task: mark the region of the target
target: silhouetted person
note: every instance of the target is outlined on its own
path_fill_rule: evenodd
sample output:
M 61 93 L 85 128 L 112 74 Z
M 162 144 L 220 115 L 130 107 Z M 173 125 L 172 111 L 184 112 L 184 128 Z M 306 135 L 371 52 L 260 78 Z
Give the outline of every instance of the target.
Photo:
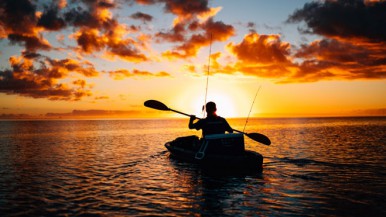
M 189 127 L 189 129 L 203 130 L 203 136 L 205 137 L 206 135 L 215 134 L 224 134 L 226 131 L 233 134 L 233 130 L 225 119 L 219 116 L 217 116 L 216 111 L 217 111 L 216 104 L 213 102 L 207 102 L 206 107 L 207 116 L 205 119 L 201 119 L 195 123 L 192 122 L 197 118 L 194 115 L 190 116 Z

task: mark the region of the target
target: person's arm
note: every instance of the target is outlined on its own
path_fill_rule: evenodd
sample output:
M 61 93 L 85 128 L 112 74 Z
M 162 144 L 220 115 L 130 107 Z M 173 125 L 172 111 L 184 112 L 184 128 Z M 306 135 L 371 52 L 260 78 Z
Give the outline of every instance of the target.
M 227 119 L 224 119 L 225 125 L 225 131 L 227 131 L 229 133 L 233 133 L 233 130 L 229 124 L 226 120 Z
M 190 128 L 188 129 L 195 129 L 195 124 L 192 122 L 197 118 L 193 115 L 191 115 L 190 118 L 188 127 Z

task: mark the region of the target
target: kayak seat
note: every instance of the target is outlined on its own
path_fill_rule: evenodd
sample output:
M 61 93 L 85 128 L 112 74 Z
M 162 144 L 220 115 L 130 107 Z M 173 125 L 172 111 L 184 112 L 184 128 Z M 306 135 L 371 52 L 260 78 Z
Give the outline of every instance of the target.
M 243 134 L 237 133 L 232 133 L 228 134 L 214 134 L 205 136 L 204 140 L 203 145 L 206 145 L 205 152 L 207 154 L 213 154 L 234 155 L 240 155 L 244 154 L 245 151 L 244 140 Z

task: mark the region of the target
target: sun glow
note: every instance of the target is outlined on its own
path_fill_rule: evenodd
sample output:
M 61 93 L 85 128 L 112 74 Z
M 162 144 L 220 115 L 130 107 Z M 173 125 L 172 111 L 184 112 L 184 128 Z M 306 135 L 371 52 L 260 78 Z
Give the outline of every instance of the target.
M 208 102 L 212 101 L 216 103 L 217 109 L 217 115 L 224 117 L 236 117 L 237 115 L 235 110 L 234 103 L 230 97 L 226 95 L 217 93 L 212 93 L 214 94 L 208 94 L 207 101 Z M 204 103 L 203 99 L 202 97 L 196 99 L 194 104 L 195 112 L 196 115 L 200 115 L 201 117 L 205 114 L 202 111 L 202 110 Z

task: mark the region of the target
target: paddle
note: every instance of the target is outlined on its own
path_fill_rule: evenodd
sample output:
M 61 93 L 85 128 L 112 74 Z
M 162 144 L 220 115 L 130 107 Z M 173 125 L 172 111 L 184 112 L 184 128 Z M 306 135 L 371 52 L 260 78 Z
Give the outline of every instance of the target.
M 145 100 L 144 106 L 154 109 L 158 110 L 167 111 L 171 111 L 187 116 L 191 116 L 191 115 L 172 109 L 168 107 L 163 103 L 156 100 L 147 100 L 146 102 Z M 271 142 L 268 137 L 262 134 L 258 133 L 245 133 L 241 131 L 233 129 L 235 131 L 241 133 L 245 135 L 251 139 L 265 145 L 270 145 L 271 143 Z

